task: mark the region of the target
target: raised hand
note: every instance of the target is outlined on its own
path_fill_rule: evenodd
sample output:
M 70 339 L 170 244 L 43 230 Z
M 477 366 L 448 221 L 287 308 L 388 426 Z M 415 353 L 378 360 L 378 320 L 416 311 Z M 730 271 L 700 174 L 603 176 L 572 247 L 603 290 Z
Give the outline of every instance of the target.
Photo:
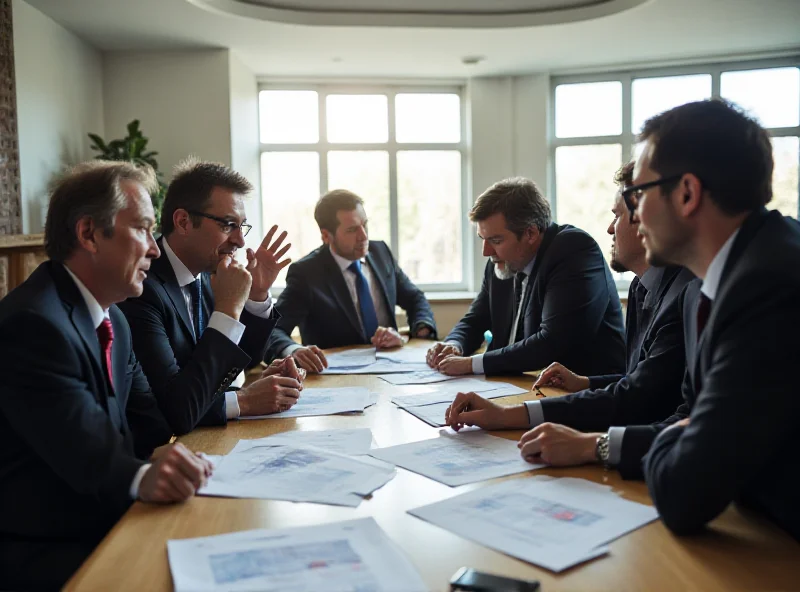
M 252 286 L 249 297 L 253 301 L 262 302 L 267 299 L 269 290 L 282 269 L 291 263 L 291 259 L 282 259 L 291 246 L 291 242 L 280 248 L 288 233 L 284 230 L 273 243 L 272 239 L 279 227 L 275 224 L 267 234 L 256 251 L 247 248 L 248 269 L 253 277 Z

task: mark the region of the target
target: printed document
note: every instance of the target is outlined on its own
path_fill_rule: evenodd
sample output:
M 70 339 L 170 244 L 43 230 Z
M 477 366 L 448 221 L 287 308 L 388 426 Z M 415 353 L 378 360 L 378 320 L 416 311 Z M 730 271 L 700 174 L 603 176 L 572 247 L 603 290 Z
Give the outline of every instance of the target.
M 410 561 L 371 517 L 340 522 L 292 528 L 254 530 L 206 537 L 167 541 L 167 546 L 170 569 L 176 592 L 340 592 L 425 592 L 428 588 Z
M 373 398 L 367 388 L 359 387 L 341 387 L 339 388 L 306 388 L 300 392 L 300 397 L 292 408 L 283 412 L 259 416 L 246 416 L 239 418 L 243 420 L 260 419 L 272 419 L 311 416 L 330 415 L 342 413 L 363 411 L 366 407 L 370 405 Z
M 458 393 L 475 392 L 486 398 L 494 398 L 527 393 L 527 390 L 508 383 L 483 381 L 471 378 L 460 378 L 458 379 L 427 387 L 412 394 L 402 394 L 391 397 L 391 401 L 400 407 L 418 406 L 444 402 L 452 402 Z
M 459 379 L 459 376 L 449 376 L 441 373 L 437 370 L 432 369 L 426 365 L 424 368 L 420 368 L 414 371 L 400 374 L 394 373 L 387 373 L 378 376 L 385 381 L 395 385 L 406 385 L 435 383 Z
M 284 445 L 299 447 L 314 446 L 334 453 L 349 455 L 364 455 L 369 453 L 373 440 L 372 431 L 368 428 L 355 428 L 351 429 L 311 430 L 295 430 L 284 432 L 258 439 L 242 441 L 269 445 L 273 446 Z

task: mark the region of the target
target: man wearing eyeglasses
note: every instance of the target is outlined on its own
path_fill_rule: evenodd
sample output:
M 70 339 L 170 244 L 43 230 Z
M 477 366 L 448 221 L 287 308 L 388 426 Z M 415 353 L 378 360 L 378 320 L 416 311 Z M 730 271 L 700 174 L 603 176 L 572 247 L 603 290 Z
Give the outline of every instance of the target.
M 282 258 L 290 246 L 282 246 L 286 232 L 276 237 L 277 227 L 271 229 L 257 250 L 247 249 L 247 264 L 243 265 L 234 259 L 237 250 L 245 247 L 244 238 L 251 228 L 246 222 L 244 199 L 253 186 L 242 176 L 224 165 L 189 159 L 177 166 L 161 212 L 162 237 L 157 241 L 164 255 L 151 266 L 142 295 L 119 304 L 131 327 L 134 349 L 165 417 L 176 432 L 186 433 L 198 425 L 224 425 L 228 419 L 287 411 L 299 397 L 302 377 L 292 360 L 275 362 L 257 381 L 236 391 L 229 387 L 243 369 L 259 363 L 264 357 L 268 339 L 279 317 L 268 291 L 280 271 L 290 261 Z

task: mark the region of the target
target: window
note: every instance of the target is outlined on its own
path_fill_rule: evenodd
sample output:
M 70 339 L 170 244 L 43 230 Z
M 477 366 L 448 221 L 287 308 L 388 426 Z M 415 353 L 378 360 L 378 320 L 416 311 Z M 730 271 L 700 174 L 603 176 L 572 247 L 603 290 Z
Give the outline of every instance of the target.
M 292 245 L 288 255 L 296 262 L 321 244 L 320 233 L 312 213 L 319 195 L 336 188 L 350 189 L 364 199 L 368 217 L 370 239 L 386 241 L 403 269 L 416 284 L 427 290 L 451 290 L 467 288 L 468 247 L 464 181 L 465 167 L 464 112 L 460 88 L 407 88 L 354 89 L 319 86 L 295 89 L 264 87 L 259 92 L 263 215 L 265 230 L 276 224 L 287 231 Z M 285 269 L 275 284 L 285 285 Z
M 611 241 L 607 229 L 611 219 L 610 210 L 616 189 L 613 179 L 616 170 L 632 156 L 636 136 L 647 119 L 670 108 L 693 101 L 720 96 L 738 104 L 760 120 L 772 135 L 775 166 L 771 207 L 797 218 L 800 208 L 798 194 L 798 172 L 800 164 L 800 60 L 795 59 L 777 63 L 726 64 L 592 76 L 573 76 L 553 79 L 551 162 L 554 216 L 560 222 L 573 224 L 591 233 L 609 258 Z M 619 289 L 626 288 L 632 274 L 616 274 Z

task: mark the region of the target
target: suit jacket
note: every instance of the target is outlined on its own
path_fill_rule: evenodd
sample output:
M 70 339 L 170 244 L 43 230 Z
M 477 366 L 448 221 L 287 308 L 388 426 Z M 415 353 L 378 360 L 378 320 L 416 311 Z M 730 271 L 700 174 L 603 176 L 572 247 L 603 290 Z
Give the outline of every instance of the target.
M 169 259 L 164 256 L 153 260 L 141 297 L 129 299 L 119 305 L 130 323 L 135 351 L 160 406 L 175 433 L 184 435 L 200 423 L 207 425 L 226 425 L 225 392 L 239 373 L 253 363 L 259 363 L 264 357 L 269 336 L 279 316 L 274 307 L 270 319 L 263 319 L 244 311 L 239 320 L 247 327 L 238 346 L 216 329 L 206 328 L 199 340 L 196 338 L 184 297 Z M 214 303 L 209 274 L 203 273 L 203 306 L 206 318 L 210 318 Z M 163 237 L 157 241 L 163 250 Z
M 557 360 L 574 371 L 584 375 L 625 372 L 625 342 L 621 307 L 613 279 L 597 243 L 585 232 L 572 226 L 552 224 L 546 231 L 536 257 L 523 298 L 524 306 L 520 322 L 523 326 L 523 339 L 509 346 L 509 336 L 515 313 L 513 280 L 499 280 L 494 273 L 494 263 L 487 261 L 481 290 L 467 313 L 445 339 L 459 344 L 465 355 L 472 353 L 482 344 L 485 330 L 491 330 L 493 338 L 483 359 L 485 374 L 509 373 L 540 369 Z
M 41 264 L 27 280 L 0 301 L 0 523 L 0 588 L 6 589 L 14 574 L 23 582 L 37 582 L 48 575 L 39 573 L 17 573 L 24 561 L 16 551 L 18 547 L 36 542 L 39 553 L 54 545 L 74 545 L 83 550 L 60 575 L 67 578 L 131 504 L 130 489 L 134 476 L 155 447 L 167 443 L 172 433 L 159 410 L 132 350 L 131 336 L 125 318 L 114 305 L 109 309 L 114 335 L 112 350 L 113 391 L 103 367 L 98 337 L 86 303 L 76 285 L 62 264 L 50 261 Z M 4 565 L 14 550 L 16 566 Z
M 797 508 L 797 493 L 800 488 L 800 459 L 796 452 L 799 433 L 797 419 L 800 412 L 796 365 L 800 355 L 800 265 L 800 224 L 773 211 L 760 210 L 747 217 L 733 243 L 706 326 L 695 346 L 687 349 L 686 399 L 691 409 L 689 426 L 665 430 L 655 440 L 645 460 L 645 474 L 650 494 L 665 524 L 677 534 L 695 532 L 735 501 L 757 509 L 800 541 L 800 513 Z M 697 302 L 690 312 L 696 324 Z
M 540 401 L 545 421 L 562 424 L 584 431 L 605 431 L 611 426 L 621 426 L 647 424 L 667 418 L 682 402 L 681 385 L 685 367 L 685 355 L 680 297 L 685 287 L 695 277 L 688 270 L 678 267 L 669 267 L 664 269 L 658 286 L 653 289 L 652 309 L 642 315 L 645 324 L 638 326 L 636 316 L 636 282 L 631 287 L 631 297 L 628 303 L 626 342 L 636 345 L 635 362 L 626 375 L 602 388 L 592 388 L 562 397 L 545 398 Z M 641 462 L 642 454 L 636 459 Z
M 349 345 L 369 343 L 342 273 L 326 244 L 289 266 L 285 287 L 276 305 L 282 315 L 270 340 L 269 359 L 279 358 L 286 347 L 294 344 L 290 334 L 299 325 L 303 345 L 315 344 L 322 349 Z M 435 333 L 436 328 L 431 308 L 422 291 L 416 287 L 396 263 L 388 246 L 382 241 L 370 241 L 366 260 L 379 284 L 393 327 L 397 328 L 394 310 L 398 303 L 407 313 L 409 325 L 413 333 L 426 325 Z

